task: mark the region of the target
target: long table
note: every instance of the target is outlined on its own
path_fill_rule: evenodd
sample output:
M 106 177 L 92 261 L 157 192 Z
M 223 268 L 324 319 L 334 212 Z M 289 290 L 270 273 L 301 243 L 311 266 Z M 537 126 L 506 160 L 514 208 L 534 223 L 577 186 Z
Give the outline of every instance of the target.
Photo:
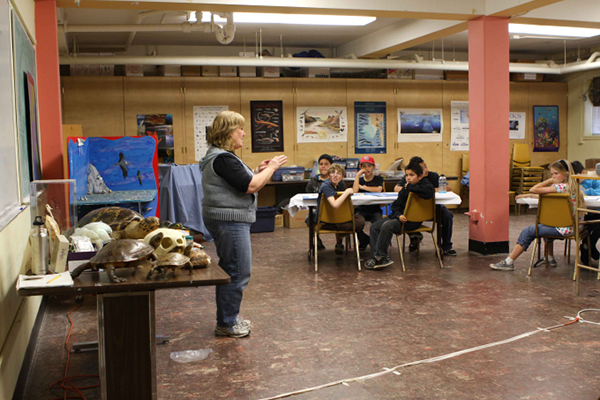
M 314 210 L 317 205 L 319 193 L 300 193 L 291 198 L 287 210 L 292 217 L 302 208 L 309 208 L 309 257 L 313 256 L 315 250 L 313 241 L 314 229 Z M 352 202 L 355 206 L 376 204 L 385 205 L 390 204 L 399 197 L 397 192 L 383 192 L 381 193 L 358 193 L 351 195 Z M 453 192 L 440 193 L 436 192 L 435 196 L 436 206 L 443 205 L 460 205 L 462 200 L 460 196 Z M 437 208 L 438 212 L 436 217 L 437 223 L 437 240 L 439 246 L 441 239 L 440 231 L 441 229 L 441 218 L 438 206 Z
M 99 366 L 102 400 L 157 400 L 157 392 L 155 349 L 155 290 L 172 288 L 223 285 L 230 282 L 230 277 L 214 261 L 206 268 L 193 270 L 191 275 L 186 271 L 179 271 L 175 274 L 168 272 L 167 280 L 157 273 L 148 280 L 146 277 L 151 266 L 147 265 L 139 269 L 131 268 L 121 268 L 114 270 L 117 276 L 127 278 L 125 283 L 111 283 L 105 272 L 85 272 L 74 280 L 74 286 L 27 289 L 21 289 L 16 292 L 21 296 L 44 295 L 70 295 L 97 294 L 97 299 Z
M 600 196 L 584 196 L 585 204 L 586 202 L 586 207 L 593 208 L 600 208 Z M 526 197 L 527 198 L 520 198 L 516 200 L 516 204 L 525 204 L 532 208 L 537 208 L 538 206 L 539 198 L 535 197 L 530 198 Z

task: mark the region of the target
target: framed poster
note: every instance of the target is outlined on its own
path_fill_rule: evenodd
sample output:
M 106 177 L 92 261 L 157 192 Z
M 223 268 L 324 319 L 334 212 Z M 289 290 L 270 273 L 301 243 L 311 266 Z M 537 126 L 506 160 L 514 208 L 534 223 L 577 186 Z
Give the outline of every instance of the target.
M 386 102 L 355 102 L 355 154 L 362 154 L 371 153 L 380 154 L 386 154 Z
M 252 153 L 271 152 L 283 152 L 284 148 L 283 139 L 283 118 L 282 101 L 251 101 L 251 119 Z
M 204 156 L 208 150 L 207 137 L 208 128 L 210 128 L 214 120 L 219 113 L 223 111 L 226 111 L 230 108 L 227 105 L 223 106 L 193 106 L 194 130 L 194 137 L 195 159 L 196 161 L 200 161 Z
M 509 139 L 525 139 L 525 129 L 526 113 L 518 112 L 510 112 L 509 117 Z
M 451 138 L 450 151 L 469 151 L 469 105 L 468 101 L 451 101 Z
M 347 107 L 297 107 L 297 143 L 334 142 L 347 142 Z
M 559 123 L 558 106 L 533 106 L 534 130 L 534 152 L 558 152 L 560 146 Z
M 442 138 L 443 126 L 442 109 L 397 109 L 398 117 L 398 142 L 441 142 Z

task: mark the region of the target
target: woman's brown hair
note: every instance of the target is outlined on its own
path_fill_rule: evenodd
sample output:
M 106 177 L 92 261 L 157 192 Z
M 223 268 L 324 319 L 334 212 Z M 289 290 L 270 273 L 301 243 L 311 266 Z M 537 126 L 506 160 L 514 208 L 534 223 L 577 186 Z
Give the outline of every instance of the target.
M 243 129 L 245 124 L 245 119 L 241 114 L 231 111 L 223 111 L 217 115 L 207 135 L 207 144 L 230 151 L 233 150 L 231 143 L 231 133 L 239 128 Z

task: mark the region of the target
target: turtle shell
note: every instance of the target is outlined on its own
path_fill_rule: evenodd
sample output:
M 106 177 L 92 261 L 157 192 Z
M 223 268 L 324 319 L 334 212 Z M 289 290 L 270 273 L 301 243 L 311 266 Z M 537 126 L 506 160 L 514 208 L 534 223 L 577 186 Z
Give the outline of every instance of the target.
M 142 240 L 132 239 L 123 239 L 111 242 L 104 246 L 90 261 L 91 264 L 101 264 L 123 262 L 130 262 L 139 260 L 150 255 L 154 251 L 153 247 L 147 244 Z
M 168 253 L 159 257 L 156 265 L 159 267 L 180 267 L 186 265 L 190 260 L 190 258 L 180 253 Z
M 112 206 L 114 207 L 105 207 L 94 210 L 85 215 L 78 223 L 78 227 L 82 227 L 92 222 L 103 222 L 110 226 L 113 230 L 113 231 L 125 229 L 132 221 L 139 221 L 143 219 L 143 216 L 137 212 L 126 208 Z

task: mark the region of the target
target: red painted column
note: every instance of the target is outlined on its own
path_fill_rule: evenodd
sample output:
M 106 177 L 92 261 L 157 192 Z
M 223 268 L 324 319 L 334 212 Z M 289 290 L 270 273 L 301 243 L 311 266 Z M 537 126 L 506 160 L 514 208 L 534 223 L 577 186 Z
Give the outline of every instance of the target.
M 41 141 L 42 175 L 44 179 L 63 179 L 63 150 L 60 81 L 57 23 L 56 0 L 35 0 L 36 53 L 37 77 L 39 115 L 39 125 Z
M 469 96 L 470 168 L 470 207 L 469 250 L 484 254 L 508 253 L 509 245 L 509 156 L 510 147 L 509 140 L 509 49 L 508 18 L 481 17 L 470 21 L 468 26 L 469 42 Z

